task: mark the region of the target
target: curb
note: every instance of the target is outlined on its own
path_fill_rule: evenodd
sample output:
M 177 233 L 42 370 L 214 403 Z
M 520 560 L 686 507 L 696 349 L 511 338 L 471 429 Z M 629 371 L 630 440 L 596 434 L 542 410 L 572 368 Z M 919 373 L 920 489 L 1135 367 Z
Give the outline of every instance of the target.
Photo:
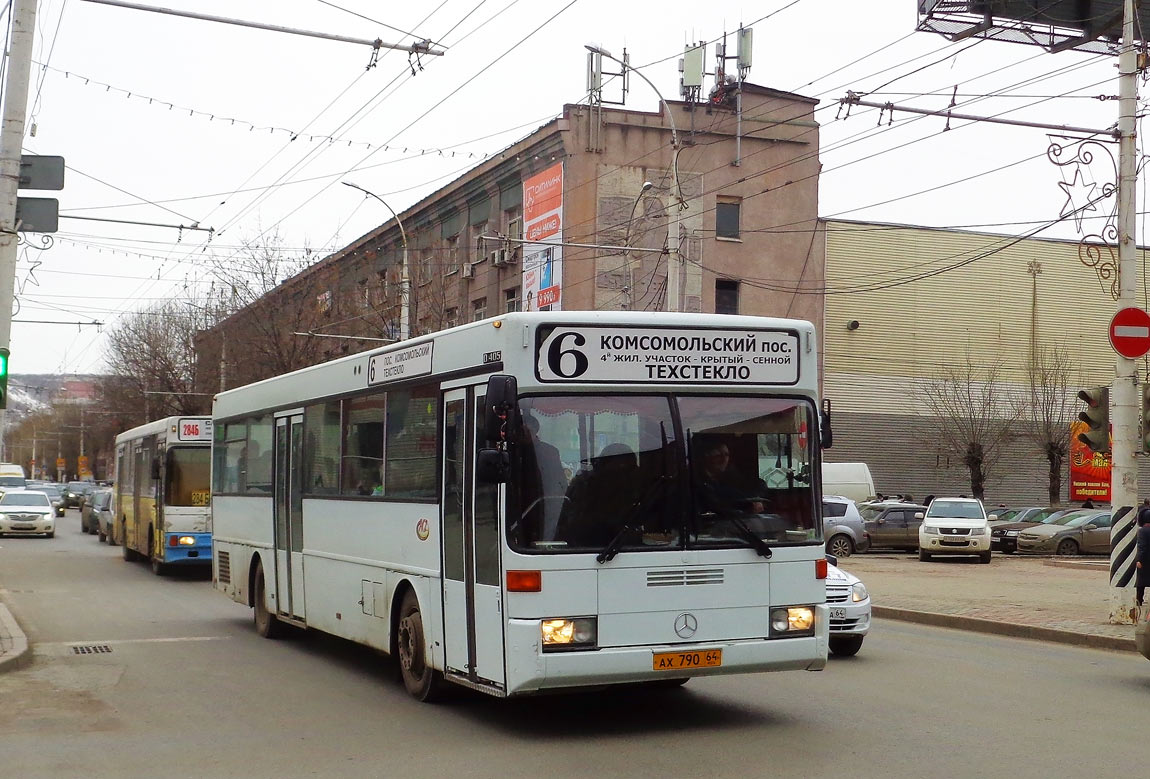
M 1109 560 L 1101 561 L 1089 561 L 1067 560 L 1050 559 L 1042 561 L 1044 566 L 1079 569 L 1082 570 L 1098 570 L 1109 573 Z
M 12 647 L 10 651 L 0 653 L 0 673 L 23 667 L 31 662 L 32 654 L 26 636 L 5 604 L 0 601 L 0 634 L 5 634 L 10 637 Z
M 874 605 L 871 613 L 876 617 L 982 633 L 1045 641 L 1098 649 L 1126 651 L 1137 651 L 1135 639 L 1081 633 L 1050 628 L 1001 622 L 980 618 L 878 606 Z

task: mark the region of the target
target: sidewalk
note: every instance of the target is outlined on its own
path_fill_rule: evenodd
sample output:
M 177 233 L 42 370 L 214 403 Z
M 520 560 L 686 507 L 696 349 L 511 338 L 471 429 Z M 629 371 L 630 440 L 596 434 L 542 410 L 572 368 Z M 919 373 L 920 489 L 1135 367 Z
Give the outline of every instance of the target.
M 894 552 L 856 555 L 840 560 L 841 567 L 864 580 L 874 604 L 874 616 L 991 633 L 1109 649 L 1135 651 L 1133 625 L 1109 625 L 1109 564 L 1103 557 L 1065 560 L 994 555 L 990 565 L 979 564 L 976 559 L 957 558 L 920 562 L 915 554 Z
M 6 671 L 21 667 L 31 660 L 31 654 L 25 635 L 5 604 L 0 599 L 0 672 Z

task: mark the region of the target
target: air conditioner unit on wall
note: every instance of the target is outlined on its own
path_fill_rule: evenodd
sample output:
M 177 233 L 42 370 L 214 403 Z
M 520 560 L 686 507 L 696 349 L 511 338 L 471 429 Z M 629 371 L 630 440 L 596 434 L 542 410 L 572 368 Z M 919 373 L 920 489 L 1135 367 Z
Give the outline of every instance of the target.
M 472 279 L 475 277 L 475 265 L 469 262 L 464 262 L 461 267 L 463 278 Z
M 503 267 L 509 264 L 509 254 L 507 249 L 500 249 L 495 252 L 496 257 L 493 263 L 494 267 Z

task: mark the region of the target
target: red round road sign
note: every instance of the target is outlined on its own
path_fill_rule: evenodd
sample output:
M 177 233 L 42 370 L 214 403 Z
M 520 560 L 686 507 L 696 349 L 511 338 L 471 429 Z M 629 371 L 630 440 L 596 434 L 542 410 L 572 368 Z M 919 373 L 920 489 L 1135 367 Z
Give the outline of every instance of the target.
M 1150 352 L 1150 314 L 1141 309 L 1131 307 L 1119 310 L 1114 316 L 1109 327 L 1109 339 L 1112 346 L 1119 355 L 1131 359 L 1136 359 Z

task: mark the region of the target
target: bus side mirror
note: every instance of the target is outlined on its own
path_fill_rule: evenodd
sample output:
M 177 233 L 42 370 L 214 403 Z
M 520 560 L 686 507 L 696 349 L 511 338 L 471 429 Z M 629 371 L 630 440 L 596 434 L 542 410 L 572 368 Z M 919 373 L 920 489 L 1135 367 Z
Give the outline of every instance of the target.
M 484 403 L 486 412 L 484 421 L 485 441 L 503 443 L 512 438 L 516 423 L 517 399 L 517 381 L 513 375 L 494 375 L 489 378 Z
M 825 397 L 822 402 L 822 412 L 820 415 L 820 445 L 822 449 L 830 449 L 833 445 L 833 433 L 831 425 L 831 401 Z
M 507 483 L 510 470 L 510 457 L 508 452 L 490 448 L 485 448 L 478 450 L 476 464 L 476 475 L 479 482 L 492 484 Z

